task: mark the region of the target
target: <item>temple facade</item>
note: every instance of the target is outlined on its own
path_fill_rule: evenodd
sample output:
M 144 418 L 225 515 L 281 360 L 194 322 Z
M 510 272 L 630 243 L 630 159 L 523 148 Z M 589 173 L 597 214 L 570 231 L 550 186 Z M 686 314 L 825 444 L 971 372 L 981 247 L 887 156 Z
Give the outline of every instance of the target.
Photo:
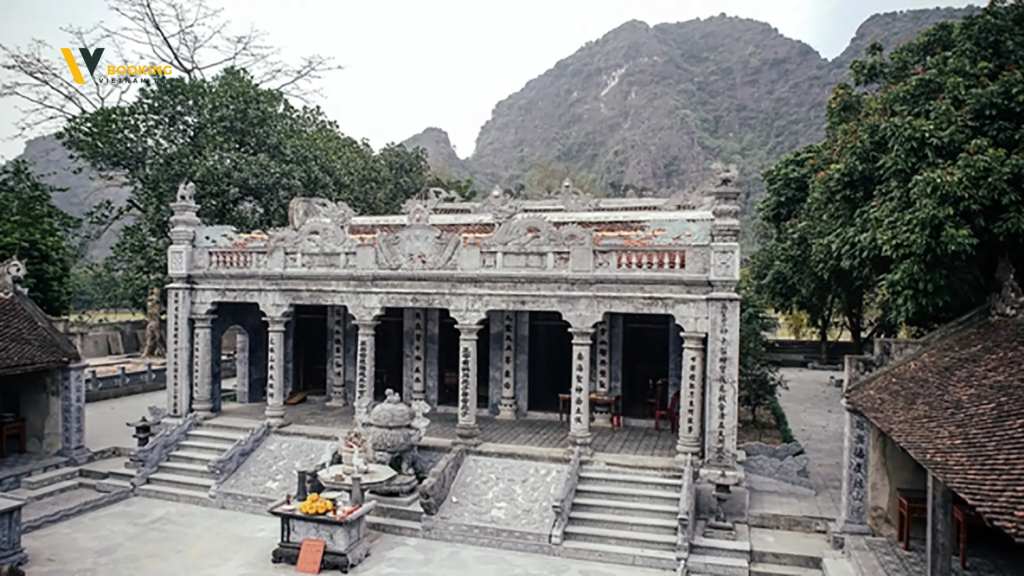
M 169 414 L 211 416 L 220 409 L 220 341 L 232 326 L 238 331 L 238 402 L 263 402 L 271 425 L 283 423 L 286 397 L 298 391 L 323 391 L 331 405 L 353 406 L 357 419 L 393 388 L 407 401 L 422 400 L 440 410 L 457 411 L 457 436 L 468 445 L 479 441 L 478 414 L 511 420 L 567 410 L 570 444 L 587 450 L 593 426 L 610 425 L 610 411 L 642 419 L 652 402 L 652 382 L 664 381 L 667 395 L 653 402 L 663 404 L 677 392 L 680 415 L 677 454 L 717 469 L 736 470 L 739 327 L 739 204 L 734 171 L 720 172 L 696 199 L 595 199 L 566 183 L 546 199 L 525 201 L 497 190 L 479 202 L 466 202 L 442 190 L 429 190 L 404 204 L 402 215 L 358 216 L 346 205 L 317 198 L 295 198 L 289 206 L 289 226 L 265 232 L 239 233 L 230 227 L 201 222 L 192 184 L 182 186 L 172 207 L 167 320 L 167 405 Z M 616 405 L 590 405 L 591 397 L 616 398 Z

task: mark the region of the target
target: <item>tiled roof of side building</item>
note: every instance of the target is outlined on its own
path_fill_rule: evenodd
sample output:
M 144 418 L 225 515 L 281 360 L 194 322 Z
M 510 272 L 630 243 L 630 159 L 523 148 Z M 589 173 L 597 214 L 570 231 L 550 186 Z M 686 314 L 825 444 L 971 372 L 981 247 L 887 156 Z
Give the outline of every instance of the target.
M 1002 529 L 1019 542 L 1024 543 L 1024 318 L 992 317 L 952 333 L 875 377 L 854 386 L 846 395 L 848 404 L 861 412 L 923 466 L 976 508 L 988 521 Z
M 25 295 L 16 290 L 10 294 L 0 294 L 0 374 L 8 374 L 47 369 L 74 362 L 80 359 L 78 351 L 68 338 L 54 327 L 45 313 L 41 310 Z

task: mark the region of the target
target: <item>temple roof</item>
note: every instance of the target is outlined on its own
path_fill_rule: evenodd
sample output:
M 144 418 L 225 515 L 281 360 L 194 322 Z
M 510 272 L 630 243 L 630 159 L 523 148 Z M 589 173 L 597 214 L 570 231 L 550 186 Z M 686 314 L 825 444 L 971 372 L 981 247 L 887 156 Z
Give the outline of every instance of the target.
M 39 371 L 53 368 L 78 361 L 80 356 L 76 348 L 65 335 L 55 328 L 45 313 L 18 287 L 17 282 L 24 273 L 19 262 L 8 262 L 0 266 L 0 375 Z
M 846 395 L 848 404 L 861 412 L 924 467 L 972 505 L 990 522 L 1020 542 L 1024 542 L 1024 318 L 993 317 L 974 324 L 948 335 L 876 376 L 854 386 Z

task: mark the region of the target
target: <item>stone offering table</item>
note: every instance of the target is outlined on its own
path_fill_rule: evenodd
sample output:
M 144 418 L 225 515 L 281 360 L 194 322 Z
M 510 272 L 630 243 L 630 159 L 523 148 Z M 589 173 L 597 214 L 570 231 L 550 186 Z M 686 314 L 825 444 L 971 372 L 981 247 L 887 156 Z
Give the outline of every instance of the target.
M 270 509 L 270 513 L 281 519 L 281 532 L 280 541 L 272 556 L 272 563 L 281 563 L 296 564 L 303 539 L 323 540 L 326 544 L 321 570 L 337 569 L 344 573 L 361 562 L 370 552 L 370 545 L 366 537 L 365 517 L 376 505 L 376 501 L 369 501 L 347 517 L 339 520 L 332 515 L 307 515 L 295 510 L 283 510 L 280 503 Z

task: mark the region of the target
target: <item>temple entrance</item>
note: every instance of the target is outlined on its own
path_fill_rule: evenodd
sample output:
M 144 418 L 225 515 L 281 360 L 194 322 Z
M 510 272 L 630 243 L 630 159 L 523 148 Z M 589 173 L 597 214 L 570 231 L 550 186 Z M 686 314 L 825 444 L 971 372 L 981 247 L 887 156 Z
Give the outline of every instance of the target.
M 662 406 L 668 406 L 669 326 L 675 320 L 669 315 L 647 315 L 631 314 L 623 317 L 622 410 L 624 416 L 635 418 L 653 417 L 650 400 L 660 392 L 661 396 L 660 401 Z M 657 386 L 658 380 L 664 380 L 664 387 Z
M 561 318 L 560 314 L 553 312 L 531 312 L 529 332 L 529 379 L 528 410 L 540 412 L 557 412 L 559 408 L 558 395 L 570 393 L 571 383 L 572 338 L 569 332 L 569 324 Z
M 294 364 L 292 393 L 302 391 L 320 394 L 326 393 L 327 385 L 327 306 L 296 306 L 294 314 L 293 351 Z
M 401 394 L 403 387 L 404 337 L 404 313 L 402 308 L 386 308 L 385 313 L 378 318 L 379 322 L 375 330 L 375 355 L 374 400 L 382 402 L 385 398 L 385 391 L 390 388 Z

